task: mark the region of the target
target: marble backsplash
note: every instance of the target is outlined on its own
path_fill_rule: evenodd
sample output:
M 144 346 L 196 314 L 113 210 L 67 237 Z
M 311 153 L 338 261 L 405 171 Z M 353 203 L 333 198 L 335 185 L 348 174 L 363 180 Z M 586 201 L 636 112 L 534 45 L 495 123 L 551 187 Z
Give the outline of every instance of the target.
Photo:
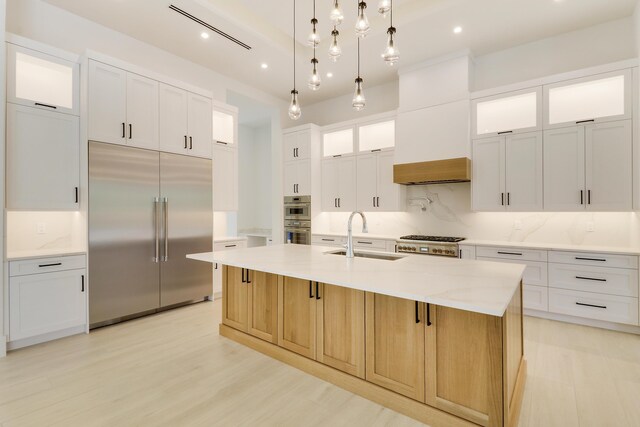
M 466 237 L 470 239 L 518 242 L 567 244 L 576 245 L 596 245 L 622 247 L 640 247 L 640 214 L 635 212 L 506 212 L 492 213 L 471 211 L 471 185 L 467 183 L 458 183 L 407 187 L 407 211 L 394 213 L 366 213 L 370 233 L 395 236 L 410 234 L 422 234 Z M 314 232 L 346 232 L 349 213 L 323 213 L 315 220 Z M 355 223 L 360 224 L 360 220 L 356 218 Z M 359 224 L 353 228 L 359 230 Z
M 61 250 L 80 251 L 86 247 L 83 230 L 84 227 L 81 212 L 28 212 L 8 211 L 7 216 L 7 228 L 6 232 L 7 248 L 7 253 L 46 250 Z M 38 230 L 38 224 L 44 224 L 44 232 Z

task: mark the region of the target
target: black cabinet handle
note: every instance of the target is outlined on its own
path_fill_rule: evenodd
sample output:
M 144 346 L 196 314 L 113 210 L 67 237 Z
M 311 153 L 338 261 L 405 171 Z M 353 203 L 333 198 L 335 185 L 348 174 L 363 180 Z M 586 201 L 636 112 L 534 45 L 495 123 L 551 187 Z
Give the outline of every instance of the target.
M 580 190 L 580 204 L 583 205 L 584 203 L 584 190 Z
M 591 190 L 588 190 L 587 193 L 588 204 L 590 205 L 591 203 Z
M 376 197 L 376 207 L 380 207 L 379 204 L 379 197 Z
M 510 131 L 505 131 L 499 132 L 496 134 L 500 135 L 513 133 L 513 132 L 511 129 Z
M 383 150 L 381 149 L 374 149 L 369 151 L 373 152 L 372 153 L 376 152 L 380 152 Z
M 243 268 L 241 269 L 242 273 L 242 283 L 246 283 L 245 276 L 245 269 Z
M 505 193 L 501 193 L 501 205 L 503 206 L 505 205 L 504 194 Z
M 38 265 L 39 268 L 50 267 L 56 266 L 60 266 L 63 264 L 60 262 L 58 263 L 42 264 Z
M 231 244 L 233 245 L 225 245 L 225 248 L 229 248 L 238 246 L 235 244 Z
M 57 107 L 52 105 L 35 102 L 35 106 L 39 106 L 53 109 L 57 109 Z
M 315 290 L 316 294 L 316 299 L 319 300 L 321 299 L 319 291 L 319 284 L 320 283 L 316 282 L 316 286 Z
M 217 270 L 218 268 L 218 263 L 215 263 L 214 265 L 214 269 Z
M 370 241 L 357 241 L 358 244 L 366 244 L 371 245 L 374 243 Z
M 129 139 L 132 139 L 132 124 L 129 124 Z
M 83 274 L 81 277 L 81 292 L 85 293 L 85 277 Z
M 582 303 L 578 302 L 576 302 L 576 305 L 590 307 L 603 309 L 607 309 L 607 306 L 598 305 Z
M 338 198 L 338 208 L 342 207 L 341 206 L 341 198 Z
M 510 255 L 521 256 L 524 254 L 520 253 L 512 252 L 507 252 L 499 251 L 496 253 L 503 255 Z
M 507 205 L 510 206 L 510 194 L 511 193 L 507 192 Z
M 75 187 L 75 202 L 76 204 L 79 203 L 79 188 L 77 187 Z
M 376 196 L 372 197 L 372 204 L 374 208 L 375 206 L 375 197 Z
M 309 281 L 309 298 L 312 299 L 314 298 L 313 292 L 313 288 L 312 281 Z
M 590 119 L 588 120 L 576 121 L 576 124 L 580 124 L 584 123 L 595 122 L 595 119 Z
M 188 138 L 186 134 L 184 137 L 184 149 L 187 149 L 188 145 L 187 144 L 187 138 Z
M 246 271 L 246 276 L 247 284 L 251 284 L 252 283 L 250 277 L 250 271 L 248 268 Z
M 125 130 L 125 126 L 126 126 L 124 122 L 122 124 L 122 138 L 126 138 Z
M 582 257 L 575 257 L 576 260 L 591 261 L 604 262 L 608 261 L 605 259 L 592 258 Z
M 592 281 L 605 282 L 607 282 L 607 279 L 593 278 L 581 276 L 575 276 L 576 279 Z
M 193 146 L 193 139 L 190 135 L 189 140 L 189 149 L 191 150 Z
M 334 239 L 328 239 L 324 238 L 320 240 L 325 241 L 333 242 L 336 240 Z
M 334 207 L 337 208 L 337 198 L 334 198 Z
M 417 301 L 415 301 L 415 322 L 416 324 L 420 323 L 419 312 L 419 302 Z
M 432 324 L 431 320 L 430 319 L 430 305 L 431 304 L 427 303 L 427 326 L 431 326 Z

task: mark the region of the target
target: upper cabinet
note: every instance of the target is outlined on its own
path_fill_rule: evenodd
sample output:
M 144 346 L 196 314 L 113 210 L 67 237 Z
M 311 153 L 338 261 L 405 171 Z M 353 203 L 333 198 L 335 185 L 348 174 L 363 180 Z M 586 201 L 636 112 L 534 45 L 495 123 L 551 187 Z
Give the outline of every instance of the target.
M 79 65 L 75 63 L 40 52 L 12 44 L 7 44 L 7 101 L 13 103 L 20 104 L 36 108 L 75 115 L 79 115 Z
M 89 64 L 88 105 L 88 136 L 90 140 L 157 150 L 159 149 L 158 134 L 159 121 L 158 82 L 154 80 L 90 59 Z
M 384 150 L 392 150 L 395 146 L 395 120 L 386 120 L 384 121 L 358 126 L 358 150 L 360 153 L 365 152 L 376 152 Z
M 322 157 L 337 157 L 345 155 L 352 155 L 355 151 L 355 129 L 352 125 L 348 127 L 340 129 L 323 132 L 322 139 Z
M 213 111 L 209 102 L 209 117 L 212 117 L 209 140 L 213 139 L 213 167 L 214 181 L 213 185 L 214 197 L 213 202 L 215 211 L 238 211 L 238 199 L 239 183 L 237 125 L 238 110 L 234 107 L 218 103 L 213 106 Z M 191 94 L 185 101 L 188 107 L 190 119 L 187 120 L 190 132 L 194 125 L 194 119 L 199 116 L 193 113 L 200 107 L 204 113 L 205 105 Z
M 310 131 L 307 130 L 300 131 L 289 133 L 283 135 L 284 159 L 285 162 L 297 160 L 304 160 L 310 158 Z
M 225 145 L 233 145 L 237 144 L 237 117 L 238 113 L 237 109 L 226 106 L 222 106 L 218 104 L 213 110 L 212 120 L 213 122 L 213 141 Z
M 492 137 L 498 135 L 536 131 L 541 129 L 542 115 L 542 88 L 533 88 L 484 98 L 477 99 L 472 102 L 472 134 L 474 138 Z
M 319 179 L 320 173 L 320 133 L 317 126 L 308 124 L 285 130 L 282 137 L 283 149 L 283 196 L 299 196 L 304 195 L 312 197 L 312 206 L 317 203 L 320 205 Z
M 619 120 L 631 118 L 632 110 L 632 71 L 627 69 L 563 82 L 544 86 L 545 108 L 545 129 L 569 126 L 577 124 Z

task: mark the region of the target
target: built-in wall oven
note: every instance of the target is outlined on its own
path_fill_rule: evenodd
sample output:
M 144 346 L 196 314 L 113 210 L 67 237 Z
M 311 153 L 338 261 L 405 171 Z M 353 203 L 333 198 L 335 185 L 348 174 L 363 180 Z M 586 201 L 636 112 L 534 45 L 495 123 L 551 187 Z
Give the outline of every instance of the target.
M 286 243 L 311 245 L 311 196 L 288 196 L 284 198 L 284 239 Z

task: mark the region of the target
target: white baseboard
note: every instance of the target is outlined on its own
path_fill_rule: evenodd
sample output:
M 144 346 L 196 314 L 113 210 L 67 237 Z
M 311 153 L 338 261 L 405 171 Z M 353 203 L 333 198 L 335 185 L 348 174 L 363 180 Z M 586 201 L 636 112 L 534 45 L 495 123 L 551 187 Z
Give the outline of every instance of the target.
M 593 319 L 583 318 L 568 315 L 560 314 L 528 309 L 524 309 L 524 314 L 528 316 L 537 317 L 546 319 L 581 325 L 629 333 L 640 335 L 640 326 L 629 325 L 603 321 Z
M 6 336 L 0 336 L 0 358 L 6 357 L 7 347 L 7 343 Z
M 7 346 L 7 350 L 14 350 L 25 347 L 46 342 L 82 333 L 85 333 L 86 327 L 85 325 L 81 325 L 63 330 L 41 335 L 36 336 L 13 341 L 10 341 Z

